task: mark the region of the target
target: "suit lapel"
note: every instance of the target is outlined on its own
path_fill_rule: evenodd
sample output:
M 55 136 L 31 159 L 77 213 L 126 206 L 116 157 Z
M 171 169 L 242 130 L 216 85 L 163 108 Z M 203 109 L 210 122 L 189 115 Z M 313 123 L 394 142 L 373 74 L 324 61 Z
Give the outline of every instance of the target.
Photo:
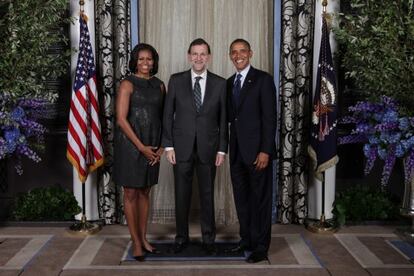
M 227 99 L 232 111 L 235 116 L 237 112 L 237 107 L 236 105 L 235 107 L 233 94 L 234 84 L 236 74 L 234 74 L 229 78 L 228 87 L 228 97 Z
M 193 108 L 194 112 L 196 112 L 196 108 L 193 91 L 191 75 L 191 70 L 188 70 L 184 76 L 184 82 L 183 91 L 187 91 L 186 92 L 191 103 L 191 105 Z
M 246 78 L 241 89 L 240 94 L 240 102 L 238 108 L 240 108 L 243 103 L 245 99 L 247 94 L 254 82 L 255 69 L 251 66 L 246 76 Z
M 212 96 L 214 83 L 212 82 L 211 73 L 208 71 L 207 70 L 206 84 L 204 97 L 202 105 L 200 110 L 200 114 L 203 110 L 205 105 L 208 103 Z

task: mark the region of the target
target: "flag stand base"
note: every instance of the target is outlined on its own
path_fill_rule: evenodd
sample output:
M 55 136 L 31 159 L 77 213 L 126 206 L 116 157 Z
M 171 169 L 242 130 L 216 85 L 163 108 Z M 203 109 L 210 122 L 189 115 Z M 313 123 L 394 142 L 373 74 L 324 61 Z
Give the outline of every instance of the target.
M 325 220 L 325 218 L 324 214 L 322 214 L 320 220 L 312 223 L 308 223 L 306 226 L 306 229 L 314 233 L 323 234 L 331 234 L 335 233 L 338 229 L 338 228 L 334 226 L 335 225 L 330 222 Z
M 413 229 L 410 227 L 406 227 L 404 228 L 400 228 L 396 229 L 395 233 L 403 240 L 413 245 L 414 245 L 414 229 Z
M 95 223 L 91 223 L 86 220 L 86 216 L 82 214 L 82 217 L 80 221 L 75 223 L 69 227 L 69 232 L 72 234 L 85 236 L 86 235 L 92 235 L 97 233 L 101 230 L 102 226 Z
M 414 245 L 414 212 L 410 209 L 411 210 L 406 210 L 402 209 L 401 212 L 402 215 L 410 217 L 412 222 L 410 226 L 405 227 L 397 228 L 395 232 L 401 239 L 413 245 Z

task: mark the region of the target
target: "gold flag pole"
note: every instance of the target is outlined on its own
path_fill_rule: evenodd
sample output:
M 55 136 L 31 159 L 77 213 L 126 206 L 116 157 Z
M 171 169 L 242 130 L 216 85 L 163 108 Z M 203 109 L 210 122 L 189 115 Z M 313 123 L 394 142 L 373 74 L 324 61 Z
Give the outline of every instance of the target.
M 94 223 L 88 222 L 87 219 L 85 209 L 86 204 L 85 203 L 85 182 L 81 182 L 82 188 L 82 213 L 81 220 L 75 223 L 69 227 L 69 233 L 76 235 L 83 235 L 81 236 L 95 234 L 101 230 L 101 225 Z M 80 0 L 79 2 L 80 8 L 80 16 L 86 20 L 87 18 L 85 14 L 84 13 L 84 0 Z
M 320 220 L 312 223 L 307 223 L 305 228 L 312 232 L 322 234 L 331 234 L 337 231 L 337 227 L 330 222 L 326 220 L 324 212 L 325 210 L 325 172 L 322 172 L 322 181 L 321 185 L 322 193 L 322 207 Z M 328 1 L 326 0 L 322 0 L 322 17 L 325 18 L 327 17 L 327 9 Z

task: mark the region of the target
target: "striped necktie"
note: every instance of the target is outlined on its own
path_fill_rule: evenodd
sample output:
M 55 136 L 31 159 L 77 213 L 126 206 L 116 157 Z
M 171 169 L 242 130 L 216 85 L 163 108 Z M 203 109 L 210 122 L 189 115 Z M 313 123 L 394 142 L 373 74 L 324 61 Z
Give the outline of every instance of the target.
M 199 112 L 202 104 L 201 93 L 201 89 L 199 81 L 203 78 L 199 76 L 198 76 L 194 78 L 196 79 L 195 80 L 194 89 L 193 90 L 195 103 L 197 112 Z

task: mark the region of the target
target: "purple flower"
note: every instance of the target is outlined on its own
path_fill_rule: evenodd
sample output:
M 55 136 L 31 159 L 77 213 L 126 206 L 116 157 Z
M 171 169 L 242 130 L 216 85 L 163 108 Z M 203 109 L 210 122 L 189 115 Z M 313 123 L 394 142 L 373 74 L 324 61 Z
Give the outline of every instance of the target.
M 374 135 L 372 135 L 368 138 L 369 144 L 375 144 L 373 145 L 378 144 L 380 143 L 380 139 L 376 136 Z
M 8 152 L 7 153 L 6 142 L 1 136 L 0 138 L 0 159 L 1 159 L 5 158 Z
M 41 149 L 40 145 L 44 144 L 44 135 L 47 130 L 39 121 L 39 119 L 50 117 L 51 111 L 51 106 L 47 101 L 40 99 L 18 99 L 0 96 L 0 159 L 13 155 L 19 160 L 23 156 L 24 156 L 38 163 L 41 159 L 39 155 L 34 149 Z M 16 167 L 16 172 L 20 174 L 24 171 L 20 162 Z
M 377 157 L 385 161 L 381 181 L 384 186 L 387 182 L 395 163 L 396 158 L 405 158 L 404 165 L 406 181 L 414 176 L 414 117 L 404 117 L 400 115 L 400 112 L 396 101 L 389 97 L 383 96 L 377 101 L 362 101 L 349 108 L 350 115 L 341 120 L 340 122 L 356 124 L 350 135 L 339 138 L 339 144 L 356 143 L 360 142 L 364 143 L 364 156 L 367 158 L 365 170 L 366 174 L 370 172 Z
M 383 123 L 378 124 L 375 126 L 375 130 L 380 131 L 387 131 L 396 129 L 398 126 L 398 122 L 385 122 Z
M 410 117 L 409 120 L 411 128 L 412 127 L 414 127 L 414 117 Z
M 366 175 L 371 171 L 377 158 L 377 146 L 370 146 L 367 144 L 365 144 L 364 147 L 364 155 L 366 156 L 367 160 L 365 167 L 364 172 Z
M 395 147 L 393 146 L 391 146 L 387 155 L 386 160 L 385 158 L 385 163 L 382 174 L 381 183 L 383 187 L 383 188 L 385 191 L 384 187 L 387 183 L 391 174 L 391 172 L 394 166 L 396 158 L 395 151 Z
M 404 118 L 400 118 L 399 121 L 399 129 L 404 130 L 408 130 L 410 126 L 410 123 L 408 118 L 406 117 L 402 117 Z
M 387 156 L 387 150 L 384 148 L 378 148 L 378 156 L 379 156 L 381 160 L 385 160 Z
M 23 119 L 25 115 L 24 109 L 22 107 L 18 106 L 19 107 L 14 108 L 11 113 L 11 118 L 15 121 L 19 121 Z
M 30 159 L 36 162 L 37 163 L 41 161 L 41 159 L 38 154 L 31 149 L 26 145 L 20 145 L 19 147 L 18 145 L 17 151 L 22 155 L 24 155 Z
M 4 135 L 6 142 L 8 142 L 17 141 L 21 134 L 20 133 L 19 129 L 14 128 L 9 130 L 4 131 Z
M 382 95 L 381 100 L 384 104 L 385 105 L 391 108 L 396 109 L 397 109 L 397 103 L 393 98 L 385 96 L 383 96 Z
M 397 144 L 396 147 L 395 151 L 396 157 L 399 157 L 400 158 L 404 156 L 405 152 L 404 148 L 403 148 L 402 144 Z
M 411 151 L 410 153 L 404 161 L 404 166 L 405 182 L 407 183 L 412 179 L 414 172 L 414 151 Z
M 366 136 L 362 134 L 358 134 L 354 135 L 350 135 L 342 137 L 340 137 L 338 141 L 340 145 L 343 144 L 360 143 L 365 143 L 367 140 Z
M 383 121 L 385 123 L 398 123 L 398 112 L 394 110 L 389 110 L 384 114 Z

